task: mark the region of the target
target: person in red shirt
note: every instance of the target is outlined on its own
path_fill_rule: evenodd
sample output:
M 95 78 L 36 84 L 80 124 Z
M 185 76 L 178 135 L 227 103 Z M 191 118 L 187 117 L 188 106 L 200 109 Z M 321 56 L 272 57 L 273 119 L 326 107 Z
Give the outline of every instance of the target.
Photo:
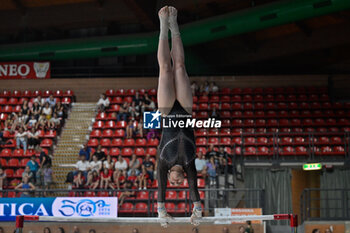
M 136 175 L 136 171 L 134 170 L 132 170 L 130 176 L 128 176 L 127 181 L 128 182 L 130 182 L 134 185 L 132 186 L 138 187 L 137 179 L 138 177 Z
M 142 170 L 142 171 L 140 175 L 138 176 L 139 190 L 143 189 L 146 190 L 147 188 L 147 186 L 149 179 L 150 178 L 148 173 L 145 167 L 143 165 Z
M 94 190 L 95 189 L 99 186 L 100 182 L 100 178 L 96 170 L 95 169 L 92 173 L 92 178 L 91 176 L 90 184 L 89 188 Z
M 100 178 L 100 188 L 103 189 L 107 189 L 109 187 L 113 189 L 114 189 L 114 186 L 112 180 L 112 174 L 113 174 L 112 170 L 110 170 L 105 167 L 104 168 L 102 173 L 101 171 Z

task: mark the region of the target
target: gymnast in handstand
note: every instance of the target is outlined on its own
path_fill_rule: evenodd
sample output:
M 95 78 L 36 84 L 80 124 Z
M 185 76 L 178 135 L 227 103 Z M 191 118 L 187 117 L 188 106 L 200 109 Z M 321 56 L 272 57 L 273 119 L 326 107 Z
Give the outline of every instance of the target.
M 171 118 L 173 120 L 185 120 L 187 116 L 192 116 L 192 106 L 193 102 L 190 82 L 185 68 L 184 57 L 184 50 L 177 22 L 177 11 L 174 7 L 166 6 L 159 10 L 160 28 L 160 32 L 158 50 L 158 60 L 160 69 L 158 87 L 158 106 L 163 118 Z M 158 212 L 158 217 L 165 220 L 162 226 L 166 227 L 168 223 L 167 220 L 172 218 L 167 212 L 165 206 L 165 200 L 167 180 L 173 185 L 177 186 L 182 184 L 186 172 L 190 191 L 190 197 L 194 205 L 191 218 L 191 223 L 197 226 L 199 223 L 198 219 L 202 217 L 202 209 L 197 184 L 197 172 L 195 168 L 196 148 L 195 143 L 194 132 L 192 128 L 185 128 L 174 127 L 170 128 L 163 128 L 161 141 L 158 150 Z M 171 30 L 172 48 L 170 52 L 168 40 L 168 30 Z M 172 117 L 181 115 L 186 117 L 179 117 Z

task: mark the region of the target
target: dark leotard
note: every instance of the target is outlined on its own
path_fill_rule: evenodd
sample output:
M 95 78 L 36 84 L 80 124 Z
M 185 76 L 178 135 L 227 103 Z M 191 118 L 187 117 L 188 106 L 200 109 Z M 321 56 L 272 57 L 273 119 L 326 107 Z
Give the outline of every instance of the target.
M 191 201 L 196 202 L 200 200 L 197 185 L 197 172 L 195 166 L 196 150 L 194 132 L 192 128 L 178 128 L 180 127 L 166 128 L 163 127 L 162 136 L 158 150 L 158 198 L 158 202 L 164 202 L 165 198 L 168 175 L 168 171 L 175 165 L 181 165 L 186 173 L 190 191 Z M 182 115 L 190 115 L 180 104 L 176 99 L 170 113 L 164 118 L 175 120 L 173 116 L 181 114 Z M 176 117 L 176 120 L 185 120 L 187 117 Z

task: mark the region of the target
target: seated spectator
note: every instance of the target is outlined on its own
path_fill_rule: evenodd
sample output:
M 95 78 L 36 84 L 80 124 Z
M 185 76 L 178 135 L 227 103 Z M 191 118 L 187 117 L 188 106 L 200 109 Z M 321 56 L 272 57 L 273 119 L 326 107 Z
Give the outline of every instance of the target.
M 209 176 L 210 181 L 210 185 L 215 185 L 216 183 L 216 179 L 217 175 L 216 170 L 216 165 L 214 157 L 212 157 L 214 156 L 210 157 L 209 162 L 207 162 L 206 166 L 207 168 L 207 172 Z
M 313 228 L 312 233 L 321 233 L 319 229 L 314 229 Z
M 35 183 L 36 181 L 36 176 L 39 169 L 39 164 L 37 163 L 35 155 L 32 155 L 31 158 L 32 159 L 28 161 L 26 165 L 27 166 L 31 169 L 30 170 L 33 174 L 33 178 Z
M 219 90 L 218 86 L 214 83 L 216 82 L 210 82 L 209 87 L 209 92 L 214 93 L 214 92 L 218 92 Z
M 150 160 L 151 158 L 152 157 L 148 154 L 147 154 L 142 164 L 142 168 L 143 166 L 146 170 L 148 174 L 151 181 L 153 181 L 154 177 L 154 167 L 155 169 L 154 163 Z
M 195 160 L 195 165 L 197 172 L 202 174 L 202 175 L 204 178 L 207 174 L 207 166 L 206 168 L 207 161 L 205 159 L 205 155 L 200 151 L 199 150 L 198 156 Z
M 34 116 L 36 120 L 38 120 L 41 113 L 42 108 L 41 107 L 39 103 L 38 102 L 34 102 L 32 108 L 31 106 L 30 114 Z
M 44 100 L 41 96 L 37 96 L 34 100 L 34 104 L 36 101 L 41 107 L 44 106 L 45 102 L 46 102 L 45 99 Z
M 33 183 L 34 179 L 34 175 L 32 171 L 31 171 L 29 166 L 26 166 L 22 174 L 22 181 L 23 179 L 23 178 L 27 177 L 29 181 L 29 182 Z
M 57 113 L 53 113 L 53 114 L 52 118 L 48 121 L 48 128 L 51 129 L 59 128 L 60 127 L 61 121 L 57 115 Z
M 97 103 L 98 110 L 102 112 L 104 112 L 109 106 L 110 102 L 108 98 L 107 98 L 105 94 L 101 94 L 100 97 L 100 98 Z
M 6 180 L 6 176 L 7 176 L 3 169 L 3 168 L 0 167 L 0 190 L 3 190 L 3 188 L 5 184 Z
M 207 161 L 208 159 L 209 161 L 210 157 L 214 157 L 215 161 L 216 159 L 218 163 L 219 154 L 218 156 L 218 153 L 217 148 L 214 147 L 214 144 L 210 144 L 207 152 L 205 158 L 206 156 Z
M 45 227 L 43 233 L 51 233 L 51 231 L 49 227 Z
M 126 173 L 126 171 L 128 167 L 128 165 L 125 159 L 120 155 L 119 154 L 118 159 L 114 166 L 116 172 L 120 172 L 118 171 L 125 173 Z
M 95 233 L 97 232 L 93 229 L 91 229 L 90 228 L 89 233 Z
M 133 122 L 133 120 L 130 120 L 128 123 L 127 127 L 126 125 L 126 138 L 132 138 L 134 136 L 135 132 L 135 128 Z
M 154 111 L 156 109 L 156 105 L 154 101 L 149 97 L 148 93 L 145 93 L 144 96 L 144 101 L 143 99 L 145 110 L 150 111 Z M 143 111 L 142 112 L 143 114 Z
M 97 149 L 93 155 L 94 157 L 94 155 L 98 157 L 96 158 L 100 161 L 104 161 L 106 159 L 106 155 L 104 151 L 102 151 L 102 146 L 100 145 L 98 145 Z
M 114 162 L 111 157 L 112 156 L 108 155 L 106 160 L 103 161 L 103 167 L 106 167 L 108 169 L 113 169 L 114 167 Z
M 39 117 L 38 121 L 37 126 L 38 129 L 42 129 L 42 130 L 46 129 L 48 125 L 48 121 L 46 116 L 45 114 L 41 114 Z
M 123 105 L 121 105 L 117 115 L 117 121 L 122 121 L 120 120 L 127 121 L 127 119 L 129 116 L 129 115 L 128 111 L 129 107 L 127 102 L 124 102 Z
M 27 133 L 28 139 L 28 149 L 33 149 L 37 146 L 40 145 L 39 131 L 36 130 L 35 127 L 32 127 L 30 131 Z
M 80 149 L 79 156 L 80 156 L 84 155 L 86 160 L 88 161 L 90 160 L 91 152 L 91 148 L 89 147 L 88 146 L 87 142 L 86 142 L 81 150 Z
M 17 149 L 20 149 L 21 144 L 23 146 L 24 154 L 26 154 L 27 146 L 27 136 L 28 136 L 27 132 L 25 132 L 23 127 L 20 127 L 18 132 L 15 134 Z
M 136 173 L 135 174 L 135 170 L 132 170 L 132 171 L 128 177 L 127 180 L 127 182 L 130 182 L 134 185 L 132 186 L 138 187 L 138 177 Z
M 75 175 L 73 182 L 74 187 L 78 189 L 84 189 L 85 187 L 85 183 L 86 181 L 83 171 L 78 171 L 77 175 Z
M 333 231 L 329 228 L 328 227 L 325 231 L 325 233 L 332 233 Z
M 28 115 L 23 115 L 22 111 L 21 113 L 20 111 L 18 114 L 16 123 L 17 127 L 25 127 L 25 126 L 27 123 L 27 121 L 29 117 Z
M 224 171 L 224 167 L 227 166 L 227 162 L 230 155 L 226 152 L 223 146 L 222 145 L 219 149 L 218 156 L 218 161 L 220 166 L 220 170 L 223 171 Z
M 52 108 L 51 108 L 49 103 L 47 101 L 42 109 L 42 114 L 45 114 L 47 120 L 50 120 L 52 116 L 53 110 L 52 112 Z
M 4 123 L 4 130 L 12 131 L 16 131 L 15 130 L 17 126 L 15 122 L 17 118 L 17 115 L 15 113 L 11 113 L 7 118 L 5 122 Z
M 40 164 L 40 168 L 44 168 L 44 166 L 48 165 L 52 165 L 52 155 L 48 155 L 41 147 L 37 147 L 36 151 L 40 154 L 39 157 Z
M 244 226 L 240 225 L 242 226 L 239 226 L 239 233 L 246 233 L 245 230 Z
M 38 122 L 36 118 L 35 119 L 35 115 L 31 115 L 30 120 L 28 122 L 26 126 L 28 129 L 37 128 L 37 124 Z
M 138 134 L 139 134 L 140 137 L 143 138 L 143 122 L 142 117 L 141 117 L 137 125 L 137 128 L 135 130 L 135 135 Z
M 102 162 L 98 160 L 96 155 L 93 155 L 92 160 L 89 164 L 90 170 L 88 174 L 87 185 L 90 185 L 92 181 L 93 177 L 93 173 L 94 171 L 98 174 L 99 174 L 102 168 Z
M 28 103 L 28 102 L 29 101 L 25 100 L 22 105 L 21 108 L 21 113 L 25 116 L 29 117 L 30 113 L 30 109 Z
M 206 81 L 200 85 L 200 92 L 204 94 L 208 95 L 210 90 L 209 87 L 209 83 Z
M 22 197 L 30 197 L 31 195 L 29 191 L 28 193 L 29 189 L 31 191 L 35 190 L 35 186 L 31 183 L 27 177 L 24 177 L 21 183 L 16 186 L 15 189 L 16 190 L 22 191 L 21 195 L 19 196 Z
M 46 98 L 45 102 L 50 104 L 48 105 L 53 109 L 54 109 L 56 104 L 56 100 L 52 94 L 47 98 Z
M 250 233 L 254 233 L 254 229 L 252 228 L 251 221 L 247 221 L 246 224 L 247 222 L 247 228 L 246 226 L 245 232 Z
M 142 170 L 139 176 L 138 177 L 138 182 L 139 190 L 143 190 L 142 189 L 146 190 L 149 182 L 150 182 L 150 177 L 148 172 L 144 166 L 143 165 Z
M 64 228 L 60 227 L 58 229 L 58 233 L 65 233 Z
M 125 198 L 130 197 L 136 197 L 135 193 L 136 192 L 132 190 L 136 188 L 132 185 L 132 183 L 127 181 L 124 188 L 123 192 L 121 192 L 121 194 L 119 198 L 119 207 L 121 207 L 124 202 Z
M 132 103 L 136 104 L 134 105 L 136 106 L 140 106 L 143 101 L 144 100 L 140 97 L 139 92 L 136 92 L 134 96 L 133 95 Z
M 130 116 L 131 116 L 132 120 L 135 120 L 138 116 L 139 118 L 141 110 L 140 106 L 136 106 L 135 103 L 136 102 L 133 102 L 130 104 L 129 105 L 128 111 Z
M 7 144 L 7 140 L 4 138 L 3 134 L 4 130 L 2 128 L 0 123 L 0 147 Z
M 99 186 L 100 182 L 100 178 L 98 173 L 95 169 L 91 174 L 91 178 L 90 179 L 87 183 L 87 184 L 89 187 L 89 188 L 94 190 L 95 189 Z M 102 175 L 101 176 L 102 178 Z
M 57 102 L 56 105 L 55 109 L 54 110 L 55 113 L 57 114 L 58 118 L 63 119 L 65 118 L 65 109 L 61 102 Z
M 85 155 L 81 155 L 79 161 L 77 161 L 76 166 L 76 170 L 75 174 L 79 173 L 80 171 L 86 178 L 88 173 L 88 172 L 90 169 L 90 164 L 86 159 Z
M 137 176 L 140 172 L 139 169 L 141 165 L 140 162 L 137 157 L 136 154 L 133 154 L 129 163 L 129 169 L 127 173 L 129 177 L 132 172 L 134 172 Z
M 115 189 L 115 186 L 113 185 L 112 178 L 112 174 L 113 174 L 112 170 L 105 167 L 104 167 L 102 172 L 100 174 L 100 189 L 107 189 L 108 187 L 112 189 Z
M 147 140 L 154 139 L 159 137 L 159 132 L 155 129 L 149 129 L 149 130 L 146 136 Z
M 197 91 L 198 93 L 199 87 L 198 85 L 194 80 L 191 84 L 192 95 L 194 95 L 192 96 L 196 95 Z
M 116 170 L 113 176 L 114 177 L 114 181 L 116 185 L 116 188 L 119 190 L 121 186 L 123 186 L 126 180 L 126 172 L 121 170 Z

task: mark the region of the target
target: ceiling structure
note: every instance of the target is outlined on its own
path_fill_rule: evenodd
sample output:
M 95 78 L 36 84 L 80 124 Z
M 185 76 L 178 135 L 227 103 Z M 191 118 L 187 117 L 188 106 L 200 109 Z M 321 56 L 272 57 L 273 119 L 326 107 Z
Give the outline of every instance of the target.
M 158 30 L 159 25 L 156 12 L 164 5 L 173 5 L 179 9 L 178 24 L 185 24 L 231 12 L 245 10 L 250 8 L 283 0 L 181 0 L 174 1 L 162 0 L 0 0 L 0 45 L 9 44 L 40 41 L 57 40 L 113 35 L 152 32 Z M 206 67 L 206 72 L 213 73 L 265 74 L 284 73 L 350 73 L 350 11 L 343 11 L 337 13 L 296 22 L 284 25 L 222 39 L 187 48 L 199 64 L 198 71 Z M 150 64 L 154 66 L 155 60 L 147 57 L 140 59 L 130 59 L 138 65 Z

